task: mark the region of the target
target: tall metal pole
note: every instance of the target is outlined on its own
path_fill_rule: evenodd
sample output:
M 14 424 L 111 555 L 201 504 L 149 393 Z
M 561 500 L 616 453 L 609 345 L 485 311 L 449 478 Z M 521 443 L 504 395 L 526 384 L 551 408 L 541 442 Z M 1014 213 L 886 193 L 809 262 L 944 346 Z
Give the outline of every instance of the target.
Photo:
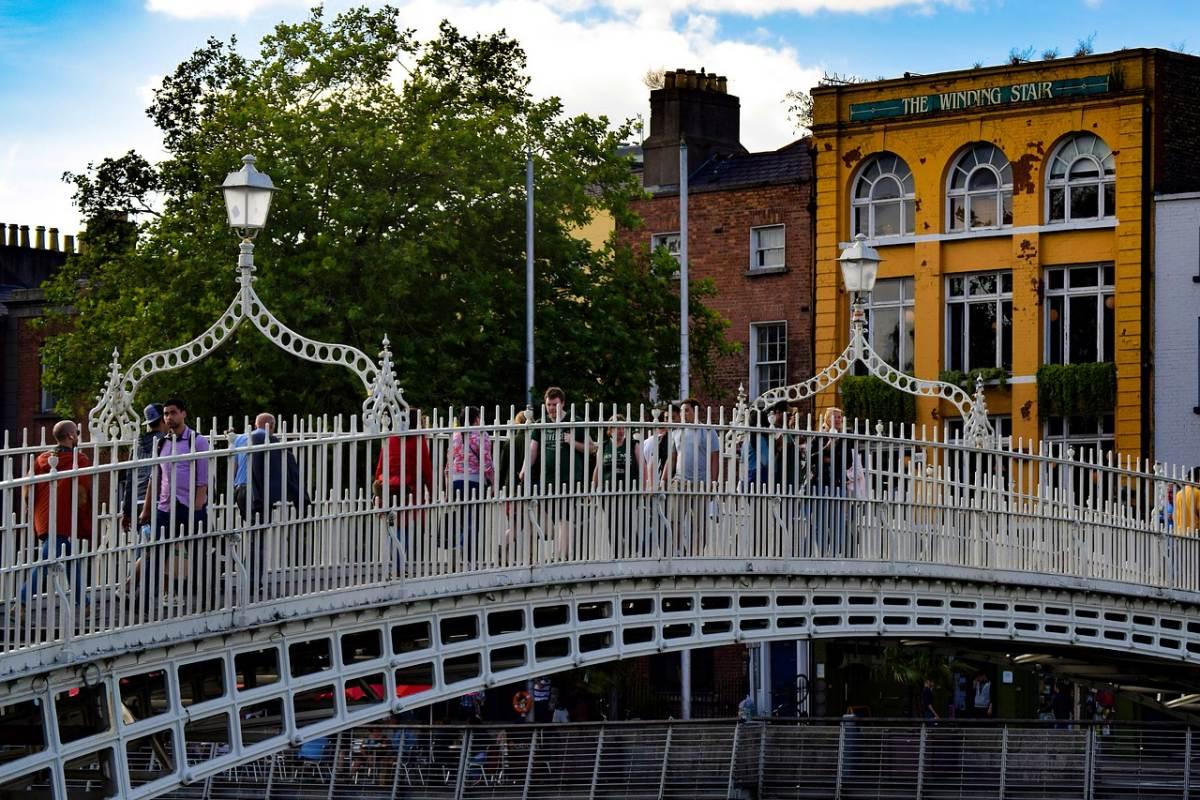
M 532 396 L 535 378 L 534 371 L 534 205 L 533 164 L 531 150 L 527 148 L 526 173 L 526 334 L 526 403 L 528 408 L 532 408 Z
M 679 153 L 680 161 L 679 167 L 680 179 L 680 299 L 681 303 L 680 338 L 680 380 L 679 399 L 685 399 L 690 395 L 689 386 L 689 299 L 688 266 L 688 162 L 686 141 L 681 136 Z

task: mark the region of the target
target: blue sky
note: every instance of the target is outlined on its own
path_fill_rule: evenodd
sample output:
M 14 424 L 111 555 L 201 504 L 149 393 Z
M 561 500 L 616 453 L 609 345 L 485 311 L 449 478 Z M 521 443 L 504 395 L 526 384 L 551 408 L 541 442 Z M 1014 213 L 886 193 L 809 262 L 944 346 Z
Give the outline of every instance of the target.
M 1200 53 L 1200 13 L 1193 2 L 1164 0 L 660 0 L 394 0 L 406 24 L 426 33 L 444 16 L 466 31 L 491 31 L 505 26 L 527 49 L 536 93 L 561 95 L 569 110 L 620 118 L 647 114 L 647 91 L 641 81 L 648 68 L 703 67 L 730 77 L 730 91 L 741 97 L 743 141 L 753 150 L 780 147 L 793 137 L 782 98 L 789 89 L 810 87 L 824 71 L 873 77 L 930 72 L 1003 62 L 1012 48 L 1057 49 L 1065 56 L 1090 35 L 1097 53 L 1127 47 L 1156 46 Z M 247 53 L 276 21 L 301 19 L 310 4 L 301 0 L 116 0 L 112 2 L 0 0 L 0 222 L 54 226 L 71 233 L 80 223 L 60 174 L 133 148 L 152 158 L 162 157 L 159 136 L 143 112 L 157 83 L 209 36 L 237 36 Z M 335 0 L 326 4 L 331 12 L 349 3 Z

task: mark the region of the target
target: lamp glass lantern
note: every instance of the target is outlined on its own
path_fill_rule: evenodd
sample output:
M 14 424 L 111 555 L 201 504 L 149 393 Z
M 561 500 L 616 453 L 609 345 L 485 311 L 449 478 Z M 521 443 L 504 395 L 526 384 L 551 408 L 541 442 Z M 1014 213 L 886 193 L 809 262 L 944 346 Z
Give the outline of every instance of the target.
M 245 238 L 252 238 L 265 226 L 273 194 L 276 190 L 270 177 L 256 169 L 254 156 L 246 155 L 243 159 L 243 168 L 228 174 L 221 188 L 224 195 L 229 225 L 240 233 Z
M 852 294 L 856 302 L 862 293 L 869 294 L 874 288 L 881 259 L 877 250 L 866 243 L 866 236 L 860 233 L 855 238 L 854 242 L 842 252 L 838 259 L 846 290 Z

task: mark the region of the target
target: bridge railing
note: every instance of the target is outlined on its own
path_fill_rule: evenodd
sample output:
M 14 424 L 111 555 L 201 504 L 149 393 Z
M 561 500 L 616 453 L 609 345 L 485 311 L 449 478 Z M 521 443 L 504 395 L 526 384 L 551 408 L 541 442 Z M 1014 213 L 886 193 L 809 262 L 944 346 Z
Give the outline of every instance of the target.
M 470 412 L 436 413 L 399 436 L 372 435 L 326 420 L 295 422 L 270 439 L 261 434 L 238 447 L 233 433 L 210 436 L 210 449 L 193 452 L 186 436 L 178 454 L 136 459 L 119 446 L 87 444 L 72 450 L 23 446 L 4 454 L 6 476 L 0 483 L 0 591 L 7 605 L 0 653 L 69 643 L 181 620 L 236 622 L 236 613 L 309 599 L 324 609 L 346 590 L 380 589 L 455 576 L 563 565 L 634 562 L 669 571 L 672 563 L 703 559 L 779 562 L 781 568 L 808 560 L 865 560 L 1026 572 L 1200 591 L 1199 515 L 1172 515 L 1170 499 L 1199 490 L 1181 474 L 1126 458 L 1006 441 L 982 450 L 920 430 L 857 427 L 827 432 L 799 417 L 730 422 L 721 409 L 682 421 L 656 419 L 643 409 L 599 407 L 523 424 L 490 409 L 483 424 Z
M 497 798 L 689 797 L 694 798 L 934 798 L 1025 797 L 1070 799 L 1131 796 L 1192 797 L 1200 763 L 1193 727 L 1179 724 L 1026 721 L 922 723 L 908 719 L 837 719 L 737 721 L 727 720 L 529 725 L 438 726 L 385 724 L 363 726 L 231 769 L 166 795 L 173 798 L 394 797 Z M 148 748 L 129 753 L 130 767 L 152 776 L 161 768 L 157 754 Z M 80 771 L 71 777 L 76 787 L 103 785 L 103 774 Z M 216 755 L 197 750 L 197 760 Z

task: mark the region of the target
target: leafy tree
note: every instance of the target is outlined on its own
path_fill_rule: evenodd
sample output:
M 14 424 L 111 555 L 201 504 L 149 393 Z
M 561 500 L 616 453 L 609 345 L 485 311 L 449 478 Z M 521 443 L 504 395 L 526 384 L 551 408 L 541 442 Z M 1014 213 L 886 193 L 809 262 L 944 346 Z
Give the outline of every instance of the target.
M 420 42 L 387 6 L 381 10 L 351 9 L 328 20 L 318 7 L 301 23 L 280 25 L 263 39 L 257 57 L 240 56 L 234 43 L 211 39 L 164 80 L 147 112 L 163 134 L 168 158 L 154 166 L 132 152 L 64 177 L 75 186 L 75 200 L 89 222 L 84 255 L 74 257 L 46 287 L 49 299 L 72 315 L 70 330 L 47 341 L 47 380 L 55 394 L 86 407 L 102 384 L 112 348 L 119 346 L 125 366 L 145 352 L 186 342 L 214 321 L 234 295 L 236 249 L 216 187 L 249 151 L 279 187 L 267 227 L 256 240 L 257 292 L 284 323 L 310 338 L 351 343 L 373 354 L 385 333 L 391 340 L 399 380 L 413 404 L 516 403 L 524 401 L 525 251 L 525 151 L 533 152 L 536 174 L 536 325 L 539 380 L 564 386 L 573 400 L 638 401 L 651 384 L 673 385 L 677 371 L 678 304 L 672 262 L 611 243 L 596 250 L 571 232 L 604 211 L 620 225 L 639 225 L 628 203 L 642 192 L 618 146 L 631 129 L 597 117 L 564 115 L 560 100 L 531 97 L 524 52 L 507 34 L 468 37 L 444 21 L 433 40 Z M 137 402 L 182 393 L 200 413 L 241 416 L 265 406 L 290 414 L 354 411 L 363 391 L 349 371 L 294 360 L 247 327 L 208 360 L 148 382 Z M 700 302 L 713 288 L 699 281 L 691 287 L 693 373 L 711 385 L 714 357 L 731 349 L 724 336 L 725 322 Z M 136 242 L 119 220 L 140 213 Z

